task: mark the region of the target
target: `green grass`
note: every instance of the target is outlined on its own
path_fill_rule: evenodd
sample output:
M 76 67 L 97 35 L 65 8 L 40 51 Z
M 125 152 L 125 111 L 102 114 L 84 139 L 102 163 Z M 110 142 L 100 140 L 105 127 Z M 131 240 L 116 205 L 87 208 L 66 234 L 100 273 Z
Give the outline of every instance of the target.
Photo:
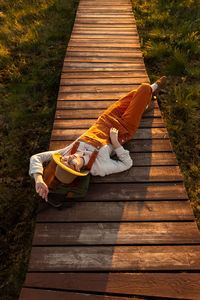
M 163 92 L 159 97 L 158 102 L 166 122 L 174 152 L 175 152 L 184 178 L 184 182 L 191 202 L 199 229 L 200 229 L 200 61 L 200 4 L 198 0 L 180 0 L 176 1 L 166 0 L 149 1 L 141 0 L 132 0 L 133 11 L 135 16 L 146 67 L 151 83 L 163 75 L 167 75 L 168 82 Z
M 1 161 L 0 176 L 1 180 L 0 207 L 1 220 L 0 225 L 1 234 L 0 253 L 1 257 L 0 274 L 0 292 L 2 300 L 17 299 L 23 282 L 29 258 L 38 199 L 34 194 L 34 186 L 33 181 L 28 175 L 29 160 L 31 155 L 48 149 L 54 116 L 61 71 L 68 41 L 70 37 L 77 6 L 77 0 L 1 0 L 0 23 L 0 87 L 1 99 L 0 106 L 1 116 L 0 120 L 1 130 L 0 136 L 1 140 Z

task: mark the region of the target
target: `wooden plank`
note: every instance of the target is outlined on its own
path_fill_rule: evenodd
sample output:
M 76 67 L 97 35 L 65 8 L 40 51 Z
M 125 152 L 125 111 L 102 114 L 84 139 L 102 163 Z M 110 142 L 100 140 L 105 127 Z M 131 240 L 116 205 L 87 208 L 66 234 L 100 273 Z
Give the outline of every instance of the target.
M 158 139 L 169 138 L 166 128 L 138 128 L 133 138 L 136 139 Z M 84 134 L 86 130 L 82 129 L 53 129 L 52 131 L 51 140 L 62 140 L 69 141 L 69 140 L 73 141 L 83 134 Z M 57 118 L 58 118 L 57 114 L 56 117 Z M 62 117 L 64 116 L 63 114 Z
M 75 19 L 75 24 L 110 24 L 118 25 L 129 24 L 133 24 L 134 21 L 132 17 L 130 18 L 123 18 L 119 17 L 116 21 L 116 17 L 111 18 L 111 16 L 109 19 L 105 18 L 87 18 L 83 18 L 79 17 Z
M 112 67 L 113 68 L 116 70 L 122 71 L 120 70 L 123 69 L 131 69 L 129 70 L 136 69 L 140 69 L 144 68 L 143 63 L 143 62 L 134 63 L 128 62 L 130 63 L 119 63 L 115 62 L 108 63 L 110 62 L 105 63 L 101 62 L 103 63 L 85 62 L 64 62 L 64 67 L 70 67 L 74 68 L 76 67 L 81 68 L 85 67 L 87 71 L 88 68 L 105 68 L 109 71 Z M 92 47 L 92 44 L 89 45 Z
M 100 300 L 106 299 L 109 300 L 126 300 L 131 299 L 126 297 L 109 296 L 90 294 L 74 292 L 62 291 L 47 290 L 41 289 L 27 288 L 23 288 L 21 292 L 19 300 L 28 300 L 26 299 L 33 300 L 41 300 L 45 299 L 52 300 Z M 133 300 L 141 300 L 141 298 L 139 299 L 134 297 Z
M 68 86 L 72 85 L 79 86 L 86 85 L 90 87 L 91 89 L 91 85 L 107 85 L 105 84 L 112 85 L 118 85 L 116 89 L 120 89 L 122 84 L 123 84 L 126 86 L 128 85 L 128 87 L 129 91 L 133 89 L 133 86 L 129 86 L 130 85 L 136 85 L 134 84 L 140 85 L 141 83 L 141 78 L 97 78 L 90 78 L 89 82 L 88 83 L 88 79 L 84 79 L 80 78 L 76 79 L 68 79 L 61 78 L 60 84 L 63 85 L 68 85 Z M 148 83 L 149 81 L 147 77 L 143 77 L 142 80 L 145 84 L 145 82 Z
M 102 42 L 101 40 L 95 40 L 97 41 L 92 40 L 88 41 L 81 41 L 75 40 L 77 41 L 70 41 L 68 44 L 69 47 L 76 47 L 77 49 L 83 47 L 87 47 L 89 51 L 93 48 L 97 48 L 98 47 L 102 49 L 103 50 L 106 48 L 110 50 L 111 51 L 117 49 L 119 50 L 122 49 L 122 43 L 113 41 L 114 42 L 108 41 L 107 41 L 103 43 Z M 130 43 L 123 43 L 124 46 L 123 49 L 127 49 L 134 50 L 138 48 L 139 46 L 139 42 L 135 42 L 137 41 Z M 136 64 L 135 69 L 137 66 Z M 109 68 L 109 65 L 108 66 Z M 144 68 L 144 65 L 143 66 Z
M 162 297 L 165 295 L 166 298 L 187 299 L 199 300 L 200 292 L 200 274 L 190 273 L 186 274 L 180 273 L 172 273 L 168 274 L 162 273 L 139 273 L 135 274 L 131 273 L 69 273 L 39 273 L 28 273 L 26 277 L 25 286 L 31 286 L 41 288 L 41 287 L 48 288 L 75 290 L 112 293 L 116 294 L 133 295 L 155 297 Z
M 129 223 L 116 222 L 114 223 L 99 222 L 97 223 L 52 223 L 54 224 L 44 223 L 36 224 L 32 246 L 39 245 L 52 245 L 56 246 L 61 245 L 112 245 L 131 245 L 144 244 L 148 245 L 152 244 L 171 244 L 175 245 L 180 244 L 200 244 L 200 236 L 195 222 L 155 222 Z
M 54 122 L 53 127 L 54 125 L 54 129 L 65 129 L 69 128 L 80 129 L 87 129 L 91 127 L 94 123 L 97 120 L 95 119 L 80 119 L 77 123 L 77 120 L 70 120 L 64 119 L 66 120 L 59 119 L 55 119 Z M 149 127 L 154 128 L 161 128 L 165 125 L 162 119 L 160 118 L 154 118 L 156 119 L 148 118 L 144 118 L 140 120 L 139 128 L 145 128 Z M 65 103 L 62 103 L 66 101 L 58 101 L 57 105 L 59 109 L 60 108 L 65 108 Z M 71 104 L 70 102 L 70 107 L 68 108 L 73 108 L 73 103 Z M 81 101 L 80 103 L 80 108 L 82 108 L 81 104 L 83 103 Z
M 78 109 L 80 110 L 74 109 L 65 109 L 67 110 L 61 109 L 62 110 L 57 109 L 55 116 L 55 119 L 96 119 L 106 110 L 104 109 L 87 109 L 89 110 L 83 109 Z M 155 108 L 155 109 L 144 113 L 142 118 L 149 117 L 147 118 L 152 117 L 156 118 L 156 117 L 160 118 L 161 117 L 161 113 L 159 109 Z M 66 98 L 70 98 L 71 93 L 68 93 L 67 96 L 63 97 L 59 96 L 60 100 L 66 100 Z M 86 96 L 83 92 L 81 98 L 81 94 L 79 94 L 80 96 L 78 100 L 84 100 L 84 96 Z M 74 98 L 78 98 L 78 94 L 73 94 Z M 93 98 L 94 94 L 92 92 L 91 96 L 91 100 L 93 100 Z M 102 94 L 98 96 L 101 97 L 101 95 L 103 99 L 103 95 Z M 89 97 L 90 96 L 86 97 L 89 98 Z M 164 133 L 164 128 L 163 131 Z
M 146 75 L 146 72 L 143 66 L 141 65 L 137 65 L 139 66 L 135 66 L 135 68 L 130 67 L 128 68 L 108 68 L 92 67 L 86 68 L 88 67 L 78 67 L 80 68 L 73 67 L 69 67 L 63 66 L 62 72 L 72 72 L 70 73 L 79 72 L 83 72 L 84 75 L 84 72 L 117 72 L 115 73 L 126 72 L 134 72 L 132 71 L 138 72 L 144 75 Z M 142 79 L 141 82 L 142 84 Z M 95 74 L 97 73 L 93 73 Z
M 131 157 L 135 166 L 151 166 L 165 165 L 163 166 L 170 165 L 178 165 L 178 162 L 174 153 L 173 152 L 169 153 L 171 152 L 162 153 L 164 152 L 157 152 L 155 153 L 137 153 L 131 154 Z
M 78 101 L 74 101 L 66 100 L 68 101 L 62 100 L 61 101 L 57 101 L 57 109 L 66 109 L 64 110 L 71 109 L 98 109 L 105 109 L 105 110 L 111 105 L 115 103 L 115 101 L 114 100 L 96 101 L 89 100 L 88 102 L 87 100 L 81 101 L 81 100 L 77 102 Z M 155 107 L 158 108 L 158 105 L 156 101 L 155 103 Z M 151 122 L 152 122 L 155 121 L 151 118 Z M 84 121 L 88 121 L 86 120 L 81 120 Z M 157 121 L 160 121 L 158 120 L 154 120 Z M 72 119 L 71 121 L 73 121 Z M 160 120 L 161 121 L 161 118 Z
M 170 142 L 168 139 L 150 140 L 146 139 L 148 140 L 143 139 L 145 140 L 132 140 L 128 142 L 125 144 L 124 145 L 125 148 L 132 152 L 138 152 L 142 153 L 149 152 L 171 151 L 172 151 L 172 147 Z M 51 141 L 50 144 L 50 150 L 54 150 L 61 149 L 67 146 L 73 142 L 71 141 Z
M 108 28 L 106 29 L 110 28 L 117 29 L 115 28 L 120 28 L 125 30 L 128 29 L 134 29 L 132 30 L 136 29 L 136 27 L 135 23 L 127 24 L 85 24 L 75 23 L 73 28 L 75 29 L 80 28 L 98 28 L 96 29 L 101 28 L 103 29 Z
M 72 56 L 78 57 L 78 56 L 86 58 L 87 57 L 111 57 L 109 58 L 115 57 L 130 58 L 139 57 L 139 58 L 143 57 L 141 53 L 138 53 L 138 51 L 134 51 L 129 53 L 122 53 L 118 54 L 117 52 L 111 52 L 113 51 L 107 52 L 89 51 L 68 51 L 66 55 L 66 57 L 74 57 Z M 129 76 L 123 76 L 127 78 Z M 134 75 L 135 75 L 133 71 L 132 73 Z M 132 77 L 135 78 L 133 77 L 137 78 L 137 76 Z M 148 77 L 147 74 L 146 77 Z M 125 73 L 124 75 L 126 75 Z
M 101 20 L 106 18 L 106 20 L 110 19 L 112 20 L 116 20 L 116 18 L 119 18 L 121 20 L 125 19 L 125 18 L 130 21 L 132 21 L 133 14 L 131 13 L 133 12 L 125 12 L 127 13 L 121 12 L 112 12 L 104 13 L 103 11 L 99 12 L 98 11 L 90 13 L 88 12 L 84 12 L 78 11 L 76 15 L 77 16 L 77 20 L 87 19 Z
M 84 200 L 91 201 L 96 201 L 98 194 L 98 201 L 135 201 L 152 200 L 156 201 L 169 200 L 184 200 L 189 199 L 185 189 L 183 183 L 153 183 L 147 182 L 149 183 L 128 183 L 130 184 L 119 183 L 113 187 L 113 184 L 106 183 L 100 184 L 96 184 L 94 183 L 90 185 L 87 195 Z M 180 214 L 184 215 L 181 204 L 173 201 L 169 203 L 168 202 L 161 204 L 162 207 L 166 204 L 168 206 L 164 209 L 169 209 L 169 214 L 171 214 L 170 206 L 178 205 L 177 209 L 180 209 Z M 148 203 L 154 205 L 154 203 Z M 160 205 L 160 204 L 155 204 L 156 205 Z
M 119 174 L 114 174 L 103 177 L 98 176 L 92 177 L 92 182 L 111 182 L 115 183 L 122 182 L 162 182 L 166 181 L 169 182 L 178 181 L 182 181 L 183 179 L 182 175 L 178 166 L 156 166 L 142 167 L 133 166 L 133 167 L 126 171 L 121 173 L 121 176 L 117 175 Z
M 89 246 L 79 247 L 75 246 L 57 247 L 33 247 L 32 250 L 29 265 L 29 271 L 108 271 L 124 271 L 161 270 L 165 271 L 170 270 L 182 271 L 191 270 L 200 270 L 200 262 L 199 258 L 200 254 L 200 245 L 184 246 L 185 245 L 177 246 L 152 246 L 113 246 L 115 247 L 107 246 Z
M 136 83 L 131 85 L 121 84 L 123 85 L 108 84 L 104 85 L 99 83 L 98 85 L 93 85 L 93 82 L 90 86 L 89 83 L 86 85 L 62 85 L 63 81 L 64 80 L 61 80 L 61 84 L 59 89 L 59 93 L 74 93 L 72 92 L 79 93 L 93 93 L 97 92 L 99 93 L 114 92 L 118 92 L 122 91 L 124 94 L 125 95 L 131 91 L 134 90 L 136 85 L 138 86 L 138 83 Z
M 74 62 L 87 63 L 85 62 L 92 63 L 103 63 L 107 62 L 112 63 L 110 62 L 117 63 L 136 63 L 136 64 L 144 62 L 142 57 L 130 57 L 132 58 L 125 57 L 127 58 L 119 57 L 92 57 L 94 56 L 86 57 L 82 57 L 76 56 L 78 57 L 72 56 L 70 57 L 65 57 L 64 61 L 67 62 Z M 125 84 L 127 84 L 126 82 Z
M 46 207 L 46 209 L 40 211 L 37 217 L 37 222 L 90 222 L 99 222 L 103 220 L 111 222 L 128 222 L 135 221 L 133 222 L 158 221 L 190 221 L 194 220 L 192 209 L 187 201 L 137 201 L 133 201 L 99 202 L 101 197 L 99 194 L 98 199 L 93 197 L 93 202 L 86 202 L 87 196 L 85 201 L 67 200 L 65 207 L 61 210 L 55 212 L 55 209 L 51 207 Z M 113 201 L 116 193 L 113 192 Z
M 137 28 L 127 28 L 121 27 L 123 28 L 117 27 L 117 28 L 112 26 L 110 27 L 90 27 L 92 28 L 84 27 L 84 24 L 83 27 L 74 27 L 72 34 L 104 34 L 109 37 L 111 35 L 119 35 L 124 37 L 133 36 L 137 37 L 138 38 L 137 32 Z M 141 54 L 141 51 L 140 52 Z
M 116 71 L 118 72 L 112 71 L 114 72 L 106 71 L 102 71 L 104 72 L 98 71 L 97 72 L 93 71 L 89 72 L 85 71 L 83 73 L 83 71 L 78 73 L 74 71 L 69 72 L 65 72 L 65 68 L 64 67 L 61 74 L 61 78 L 75 78 L 73 79 L 82 78 L 94 78 L 92 79 L 99 78 L 130 78 L 128 77 L 135 78 L 140 78 L 140 84 L 143 80 L 143 79 L 147 77 L 146 73 L 143 71 L 137 70 L 139 71 L 127 71 L 129 72 L 123 71 Z

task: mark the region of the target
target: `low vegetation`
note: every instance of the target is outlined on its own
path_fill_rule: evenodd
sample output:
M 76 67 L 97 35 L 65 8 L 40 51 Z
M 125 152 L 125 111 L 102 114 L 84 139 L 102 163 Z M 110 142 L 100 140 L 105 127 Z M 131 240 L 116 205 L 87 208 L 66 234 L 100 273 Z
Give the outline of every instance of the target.
M 200 30 L 200 5 L 198 0 L 176 0 L 178 1 L 162 0 L 149 1 L 143 0 L 132 0 L 133 11 L 135 16 L 146 67 L 151 82 L 166 74 L 168 78 L 167 86 L 159 97 L 158 101 L 166 123 L 173 149 L 176 154 L 182 173 L 184 177 L 184 181 L 199 228 L 200 230 Z
M 70 37 L 77 6 L 77 0 L 1 0 L 0 23 L 0 62 L 1 116 L 0 120 L 1 124 L 1 161 L 0 176 L 1 180 L 0 207 L 0 214 L 1 218 L 0 225 L 1 236 L 0 251 L 1 262 L 0 269 L 0 290 L 1 300 L 18 299 L 19 292 L 24 279 L 30 252 L 36 207 L 38 199 L 33 197 L 34 186 L 28 174 L 30 154 L 48 150 L 54 116 L 61 71 L 68 41 Z

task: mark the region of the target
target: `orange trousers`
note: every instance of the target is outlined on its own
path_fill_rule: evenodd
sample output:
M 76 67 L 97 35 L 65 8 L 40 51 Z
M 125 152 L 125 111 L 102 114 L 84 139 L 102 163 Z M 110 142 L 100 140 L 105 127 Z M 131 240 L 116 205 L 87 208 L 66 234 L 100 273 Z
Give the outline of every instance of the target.
M 108 108 L 98 119 L 91 128 L 87 130 L 79 139 L 92 145 L 98 149 L 104 145 L 111 143 L 110 138 L 110 128 L 113 127 L 117 128 L 119 132 L 118 136 L 120 144 L 124 143 L 131 139 L 135 133 L 139 125 L 142 116 L 144 112 L 152 97 L 152 89 L 150 84 L 141 84 L 137 89 L 130 92 L 121 98 Z

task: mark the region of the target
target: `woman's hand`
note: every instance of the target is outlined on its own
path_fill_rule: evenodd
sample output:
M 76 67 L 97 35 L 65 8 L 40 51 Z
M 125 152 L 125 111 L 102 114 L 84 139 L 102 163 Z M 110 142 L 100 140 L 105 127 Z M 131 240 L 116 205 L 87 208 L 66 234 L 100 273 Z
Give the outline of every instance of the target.
M 35 182 L 35 189 L 38 194 L 44 199 L 45 199 L 46 202 L 48 202 L 48 195 L 49 191 L 48 187 L 43 180 L 42 175 L 40 174 L 34 174 Z
M 111 128 L 110 131 L 110 136 L 111 142 L 113 146 L 115 149 L 121 146 L 118 140 L 118 130 L 115 128 Z

